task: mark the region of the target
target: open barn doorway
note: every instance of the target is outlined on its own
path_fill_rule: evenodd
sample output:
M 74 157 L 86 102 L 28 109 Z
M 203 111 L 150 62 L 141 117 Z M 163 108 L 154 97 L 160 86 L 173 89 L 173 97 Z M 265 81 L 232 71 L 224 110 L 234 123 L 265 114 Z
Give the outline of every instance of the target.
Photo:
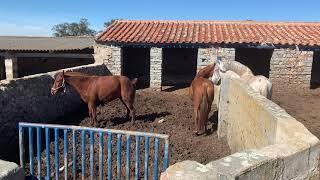
M 162 74 L 162 86 L 166 86 L 183 87 L 189 86 L 191 82 L 196 74 L 197 64 L 197 56 L 198 50 L 195 48 L 164 48 L 163 51 Z
M 311 74 L 310 88 L 313 89 L 319 88 L 320 86 L 320 51 L 314 51 L 312 67 Z
M 267 49 L 247 48 L 236 48 L 235 56 L 235 60 L 249 67 L 255 75 L 262 75 L 268 78 L 269 78 L 270 68 L 270 61 L 273 53 L 273 49 Z
M 5 64 L 5 60 L 4 56 L 0 56 L 0 80 L 6 79 Z
M 122 71 L 123 75 L 124 75 L 131 79 L 135 78 L 139 78 L 138 79 L 137 89 L 146 88 L 150 87 L 150 48 L 123 48 L 123 54 Z

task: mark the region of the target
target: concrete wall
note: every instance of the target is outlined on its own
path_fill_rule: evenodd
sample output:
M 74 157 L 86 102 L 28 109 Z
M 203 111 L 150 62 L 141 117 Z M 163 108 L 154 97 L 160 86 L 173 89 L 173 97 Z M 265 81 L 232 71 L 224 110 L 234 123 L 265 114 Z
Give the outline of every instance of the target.
M 7 79 L 0 82 L 0 124 L 1 122 L 0 131 L 0 146 L 12 147 L 10 151 L 0 151 L 0 159 L 15 160 L 13 156 L 18 156 L 17 137 L 17 125 L 19 121 L 32 122 L 41 122 L 46 123 L 54 121 L 57 119 L 62 117 L 67 114 L 77 112 L 75 115 L 79 115 L 78 109 L 85 107 L 78 94 L 71 88 L 67 86 L 67 92 L 64 94 L 57 94 L 56 96 L 52 96 L 49 92 L 54 81 L 53 77 L 56 72 L 51 72 L 49 73 L 41 74 L 19 78 L 8 81 Z M 68 71 L 76 71 L 96 75 L 106 75 L 110 73 L 104 65 L 96 64 L 89 65 L 66 69 Z M 64 122 L 65 125 L 71 122 Z
M 319 140 L 306 129 L 303 125 L 288 114 L 282 108 L 255 92 L 239 79 L 231 79 L 228 74 L 223 76 L 222 82 L 220 86 L 219 105 L 219 117 L 218 134 L 220 138 L 226 138 L 230 147 L 234 154 L 209 163 L 205 165 L 192 161 L 184 161 L 170 166 L 161 176 L 161 180 L 178 179 L 235 179 L 239 180 L 256 179 L 319 179 L 319 166 L 320 144 Z

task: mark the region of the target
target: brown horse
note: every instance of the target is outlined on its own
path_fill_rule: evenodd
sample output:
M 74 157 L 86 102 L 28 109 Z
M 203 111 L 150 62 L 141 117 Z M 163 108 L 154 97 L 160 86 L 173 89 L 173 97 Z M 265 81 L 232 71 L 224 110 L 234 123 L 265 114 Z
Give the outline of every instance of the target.
M 135 110 L 133 106 L 135 95 L 135 86 L 137 82 L 137 78 L 130 80 L 124 76 L 92 76 L 85 74 L 77 72 L 66 72 L 62 71 L 55 75 L 55 81 L 51 89 L 51 94 L 54 95 L 60 90 L 65 90 L 67 84 L 73 87 L 79 94 L 82 100 L 88 105 L 89 115 L 91 119 L 91 123 L 96 127 L 96 107 L 101 104 L 112 101 L 113 100 L 119 98 L 125 106 L 127 110 L 127 117 L 128 119 L 130 114 L 132 123 L 135 119 Z
M 196 76 L 192 82 L 190 87 L 189 89 L 189 93 L 193 102 L 194 116 L 194 120 L 196 128 L 195 132 L 197 135 L 201 135 L 207 131 L 207 127 L 206 126 L 208 119 L 208 115 L 211 109 L 211 107 L 214 97 L 214 86 L 213 82 L 207 79 L 202 77 Z

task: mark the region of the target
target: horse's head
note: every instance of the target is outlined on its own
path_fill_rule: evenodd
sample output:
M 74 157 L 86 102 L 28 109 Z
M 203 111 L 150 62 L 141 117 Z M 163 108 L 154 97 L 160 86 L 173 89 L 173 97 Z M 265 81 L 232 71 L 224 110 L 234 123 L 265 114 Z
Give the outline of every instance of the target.
M 51 94 L 54 95 L 61 89 L 65 92 L 65 86 L 64 71 L 60 72 L 55 75 L 55 80 L 53 85 L 51 89 Z

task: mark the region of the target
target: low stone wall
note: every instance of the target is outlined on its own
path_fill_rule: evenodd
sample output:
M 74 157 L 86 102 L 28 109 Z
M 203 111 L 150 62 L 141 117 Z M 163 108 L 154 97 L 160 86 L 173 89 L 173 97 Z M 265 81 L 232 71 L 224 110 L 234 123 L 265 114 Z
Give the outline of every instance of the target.
M 6 146 L 12 148 L 10 149 L 0 151 L 0 159 L 12 160 L 16 161 L 18 153 L 17 140 L 18 131 L 17 126 L 20 121 L 28 122 L 37 122 L 46 123 L 54 121 L 59 118 L 71 113 L 75 113 L 79 108 L 83 108 L 85 104 L 81 100 L 78 94 L 71 88 L 67 86 L 67 90 L 65 94 L 59 92 L 56 96 L 52 96 L 50 92 L 51 87 L 54 81 L 54 76 L 57 71 L 48 73 L 40 74 L 14 79 L 9 81 L 5 80 L 0 82 L 0 124 L 1 122 L 0 131 L 0 147 Z M 94 75 L 106 75 L 110 73 L 105 65 L 97 64 L 90 65 L 82 66 L 68 69 L 64 71 L 75 71 L 82 72 Z M 79 113 L 74 114 L 78 115 Z
M 19 167 L 16 163 L 0 160 L 0 179 L 3 180 L 24 180 L 25 178 L 25 173 L 23 168 Z
M 306 129 L 303 125 L 288 114 L 282 108 L 255 92 L 239 79 L 232 79 L 227 75 L 222 77 L 219 99 L 216 101 L 219 106 L 219 117 L 218 134 L 220 138 L 226 138 L 231 149 L 234 154 L 209 163 L 205 165 L 192 161 L 186 161 L 180 162 L 169 167 L 161 176 L 161 180 L 178 179 L 239 179 L 319 179 L 319 167 L 320 144 L 319 140 Z

